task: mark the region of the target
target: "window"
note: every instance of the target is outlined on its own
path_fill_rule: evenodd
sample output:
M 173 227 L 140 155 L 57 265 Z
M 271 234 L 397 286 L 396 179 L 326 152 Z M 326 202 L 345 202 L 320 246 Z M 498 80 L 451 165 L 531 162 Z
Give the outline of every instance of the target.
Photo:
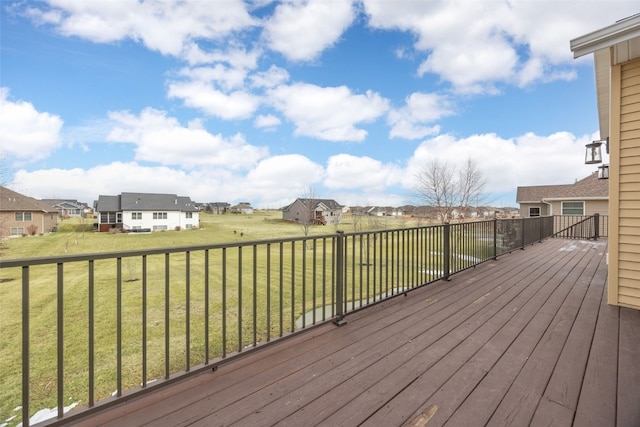
M 540 207 L 530 207 L 529 210 L 529 217 L 539 217 L 541 213 L 540 211 Z
M 24 234 L 24 228 L 20 227 L 12 227 L 10 230 L 10 235 L 15 236 Z
M 187 229 L 192 229 L 193 225 L 192 227 L 192 224 L 186 224 L 185 227 Z
M 167 212 L 153 212 L 153 219 L 156 220 L 167 219 Z
M 187 219 L 191 219 L 193 217 L 192 212 L 186 212 L 186 214 L 185 214 Z
M 142 213 L 140 212 L 132 212 L 132 220 L 141 220 L 142 218 Z
M 32 219 L 32 213 L 30 212 L 16 212 L 15 215 L 15 221 L 18 222 L 27 221 L 31 221 Z
M 584 202 L 580 201 L 581 202 L 562 202 L 562 215 L 584 215 Z
M 167 226 L 165 225 L 154 225 L 153 227 L 153 231 L 162 231 L 167 230 Z

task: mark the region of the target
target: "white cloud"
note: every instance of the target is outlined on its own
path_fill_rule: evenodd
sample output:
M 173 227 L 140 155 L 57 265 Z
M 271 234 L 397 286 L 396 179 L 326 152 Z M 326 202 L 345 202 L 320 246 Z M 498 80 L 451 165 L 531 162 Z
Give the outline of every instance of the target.
M 243 119 L 249 118 L 255 111 L 258 107 L 260 101 L 258 97 L 242 90 L 238 90 L 226 93 L 216 89 L 209 83 L 197 81 L 189 82 L 175 82 L 169 84 L 168 94 L 169 98 L 181 98 L 186 106 L 199 109 L 207 114 L 219 117 L 226 120 Z
M 322 87 L 309 84 L 298 83 L 290 86 L 281 86 L 269 91 L 270 100 L 277 109 L 296 125 L 295 134 L 331 141 L 363 141 L 368 133 L 364 130 L 356 127 L 358 123 L 370 122 L 378 118 L 388 110 L 388 101 L 375 92 L 368 91 L 364 94 L 353 94 L 346 86 L 334 87 Z
M 314 59 L 324 50 L 336 43 L 340 36 L 351 24 L 355 15 L 351 0 L 336 0 L 332 1 L 320 0 L 313 0 L 293 1 L 289 0 L 278 5 L 274 13 L 267 21 L 264 28 L 264 37 L 272 50 L 279 52 L 289 59 L 296 61 L 306 61 Z
M 377 191 L 381 192 L 391 186 L 398 184 L 402 177 L 402 172 L 400 167 L 392 164 L 384 164 L 380 161 L 367 156 L 359 157 L 346 154 L 340 154 L 329 157 L 327 169 L 327 176 L 324 182 L 326 187 L 337 190 L 344 189 L 360 189 L 366 193 L 373 191 Z
M 566 132 L 559 132 L 548 136 L 541 136 L 530 133 L 511 139 L 505 139 L 493 134 L 474 135 L 459 139 L 449 135 L 441 135 L 423 142 L 415 151 L 407 165 L 403 186 L 408 189 L 414 188 L 416 174 L 425 163 L 431 159 L 436 159 L 460 168 L 467 159 L 475 160 L 487 179 L 487 191 L 493 193 L 515 191 L 516 186 L 568 184 L 585 177 L 596 170 L 593 166 L 584 165 L 584 145 L 592 140 L 593 135 L 578 137 Z
M 567 41 L 637 12 L 637 3 L 630 0 L 619 0 L 612 2 L 589 2 L 587 7 L 577 7 L 577 2 L 540 2 L 524 0 L 506 1 L 468 1 L 464 0 L 416 2 L 391 2 L 384 0 L 363 0 L 364 10 L 368 17 L 369 25 L 374 28 L 405 31 L 415 35 L 414 49 L 425 57 L 417 71 L 419 75 L 427 72 L 437 74 L 443 80 L 451 83 L 457 91 L 466 93 L 495 92 L 497 83 L 525 85 L 538 81 L 574 78 L 574 73 L 562 68 L 574 64 Z M 566 44 L 557 42 L 566 39 Z
M 279 125 L 281 122 L 279 118 L 275 116 L 271 115 L 260 115 L 256 117 L 254 122 L 254 126 L 260 128 L 273 128 Z
M 273 65 L 266 71 L 256 73 L 250 77 L 252 82 L 253 86 L 257 87 L 272 88 L 282 84 L 289 80 L 289 73 L 284 69 Z
M 134 143 L 136 147 L 136 160 L 155 162 L 165 165 L 178 165 L 189 168 L 199 166 L 217 166 L 229 169 L 247 169 L 269 153 L 267 148 L 254 146 L 247 143 L 242 135 L 236 135 L 230 138 L 226 139 L 219 135 L 214 135 L 205 130 L 199 121 L 193 121 L 186 127 L 181 126 L 175 118 L 167 117 L 165 112 L 147 108 L 137 116 L 127 112 L 113 112 L 108 115 L 114 123 L 114 127 L 108 136 L 108 140 L 118 142 Z
M 252 199 L 280 200 L 291 199 L 289 203 L 302 194 L 307 188 L 312 187 L 323 179 L 325 171 L 322 167 L 305 156 L 298 154 L 290 154 L 270 157 L 261 161 L 255 168 L 248 173 L 244 181 L 246 189 Z
M 168 55 L 179 56 L 190 47 L 195 40 L 202 39 L 220 40 L 238 31 L 257 24 L 255 20 L 250 16 L 243 1 L 239 0 L 217 0 L 214 5 L 204 1 L 192 1 L 188 2 L 176 0 L 156 1 L 121 0 L 115 1 L 52 0 L 48 0 L 48 6 L 35 7 L 31 5 L 24 13 L 36 22 L 53 24 L 62 35 L 81 37 L 99 43 L 105 43 L 128 39 L 141 42 L 148 48 Z
M 405 106 L 399 109 L 390 111 L 388 117 L 388 121 L 392 128 L 390 132 L 390 138 L 420 139 L 428 135 L 438 134 L 440 126 L 427 126 L 426 123 L 431 123 L 445 116 L 455 114 L 449 98 L 442 95 L 416 92 L 408 96 L 405 100 Z
M 0 87 L 0 155 L 11 155 L 24 161 L 33 161 L 45 158 L 60 145 L 60 132 L 64 123 L 60 117 L 46 112 L 39 112 L 30 102 L 9 100 L 9 89 Z

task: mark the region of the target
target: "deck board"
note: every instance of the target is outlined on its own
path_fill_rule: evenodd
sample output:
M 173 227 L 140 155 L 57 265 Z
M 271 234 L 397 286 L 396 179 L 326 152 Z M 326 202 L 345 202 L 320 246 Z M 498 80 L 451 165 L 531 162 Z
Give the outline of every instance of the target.
M 452 276 L 450 282 L 440 281 L 348 315 L 345 327 L 327 323 L 222 364 L 214 371 L 204 372 L 75 421 L 76 425 L 153 426 L 266 425 L 386 426 L 491 425 L 614 425 L 627 426 L 640 425 L 640 312 L 606 305 L 606 241 L 591 242 L 551 239 Z

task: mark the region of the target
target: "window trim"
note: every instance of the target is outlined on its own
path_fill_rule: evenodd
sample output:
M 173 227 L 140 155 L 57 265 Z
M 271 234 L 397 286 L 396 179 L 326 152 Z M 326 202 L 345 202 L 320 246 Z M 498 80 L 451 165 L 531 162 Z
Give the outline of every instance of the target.
M 541 215 L 541 207 L 539 206 L 530 206 L 529 209 L 529 217 L 540 217 Z M 537 210 L 537 215 L 534 215 L 532 211 L 533 210 Z
M 585 214 L 585 202 L 583 201 L 562 201 L 561 204 L 561 215 L 566 216 L 574 215 L 577 216 L 584 216 Z M 582 213 L 565 213 L 565 204 L 581 204 L 582 206 Z M 575 208 L 566 208 L 569 209 L 577 209 Z

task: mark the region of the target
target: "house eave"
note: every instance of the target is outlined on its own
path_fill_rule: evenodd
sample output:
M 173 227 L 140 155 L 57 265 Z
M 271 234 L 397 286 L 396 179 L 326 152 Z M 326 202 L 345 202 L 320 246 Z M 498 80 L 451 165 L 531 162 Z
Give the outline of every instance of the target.
M 611 25 L 582 36 L 576 38 L 570 41 L 570 47 L 575 59 L 591 53 L 604 49 L 640 36 L 640 14 L 638 14 L 619 21 Z

